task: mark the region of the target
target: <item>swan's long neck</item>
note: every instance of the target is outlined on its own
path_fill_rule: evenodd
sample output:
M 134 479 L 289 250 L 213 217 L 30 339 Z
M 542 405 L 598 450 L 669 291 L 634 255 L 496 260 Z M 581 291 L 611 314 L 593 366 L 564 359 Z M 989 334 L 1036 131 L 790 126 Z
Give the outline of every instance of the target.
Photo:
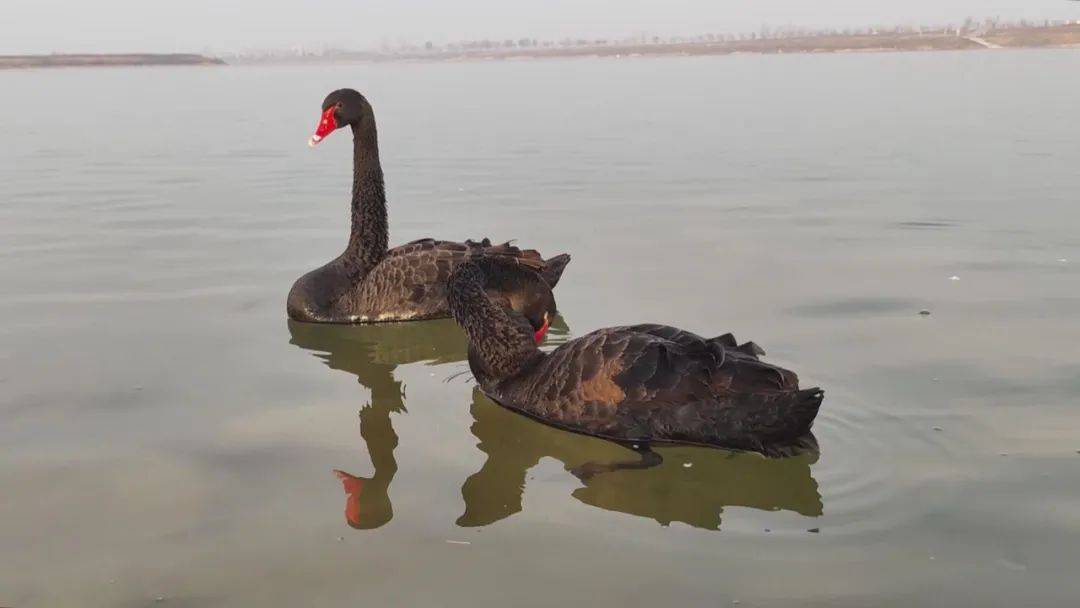
M 489 381 L 498 381 L 517 374 L 535 358 L 541 354 L 526 323 L 515 323 L 505 309 L 492 302 L 485 290 L 487 275 L 482 263 L 470 261 L 458 268 L 449 280 L 448 302 L 451 313 L 468 335 L 470 346 L 470 365 L 482 386 Z
M 357 272 L 365 274 L 373 268 L 385 257 L 388 247 L 388 224 L 383 174 L 379 158 L 377 135 L 373 116 L 367 116 L 362 127 L 353 126 L 354 144 L 353 158 L 354 162 L 351 210 L 351 231 L 348 245 L 344 257 L 346 264 L 355 268 Z

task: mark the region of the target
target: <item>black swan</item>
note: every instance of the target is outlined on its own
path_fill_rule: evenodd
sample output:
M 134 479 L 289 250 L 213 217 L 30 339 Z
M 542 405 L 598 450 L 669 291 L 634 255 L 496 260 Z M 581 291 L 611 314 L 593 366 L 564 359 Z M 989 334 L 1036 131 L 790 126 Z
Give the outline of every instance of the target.
M 292 287 L 287 299 L 287 314 L 293 320 L 329 323 L 365 323 L 430 319 L 450 316 L 446 301 L 446 282 L 453 270 L 471 256 L 480 254 L 527 260 L 540 271 L 548 287 L 555 287 L 570 257 L 564 253 L 544 261 L 535 250 L 523 250 L 509 244 L 493 245 L 490 240 L 457 242 L 422 239 L 388 250 L 388 228 L 383 176 L 379 158 L 376 126 L 372 107 L 363 95 L 351 88 L 331 92 L 322 103 L 322 117 L 310 142 L 313 147 L 338 127 L 350 125 L 354 138 L 351 231 L 346 250 L 331 262 L 300 277 Z M 516 290 L 517 285 L 488 285 L 493 296 L 499 296 L 516 311 L 523 312 L 538 305 L 530 296 Z M 525 315 L 531 318 L 541 317 L 543 312 L 554 313 L 554 300 L 546 289 L 549 310 Z
M 464 329 L 469 339 L 469 365 L 481 390 L 499 404 L 555 426 L 624 443 L 635 443 L 645 450 L 653 443 L 697 444 L 781 456 L 808 434 L 824 396 L 819 388 L 800 390 L 795 373 L 758 360 L 763 351 L 751 341 L 739 346 L 730 334 L 710 339 L 669 326 L 648 324 L 600 329 L 546 352 L 539 350 L 529 323 L 491 300 L 484 289 L 487 284 L 514 274 L 543 288 L 543 278 L 514 260 L 478 256 L 459 266 L 449 280 L 449 307 L 454 318 Z M 659 464 L 659 457 L 650 452 L 639 464 L 626 463 L 619 468 L 641 468 Z M 600 470 L 580 471 L 590 476 Z

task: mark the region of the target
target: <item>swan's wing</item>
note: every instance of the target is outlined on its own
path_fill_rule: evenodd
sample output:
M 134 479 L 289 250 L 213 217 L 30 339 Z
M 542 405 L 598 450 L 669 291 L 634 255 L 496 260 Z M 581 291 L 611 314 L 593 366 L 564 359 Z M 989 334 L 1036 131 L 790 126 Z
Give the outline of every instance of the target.
M 572 341 L 547 354 L 527 378 L 510 381 L 496 400 L 553 424 L 611 439 L 697 443 L 766 452 L 807 432 L 821 402 L 820 390 L 798 391 L 794 374 L 761 362 L 740 352 L 725 353 L 720 361 L 707 340 L 691 340 L 691 334 L 681 335 L 659 325 L 618 327 L 599 330 Z M 667 339 L 678 337 L 684 344 Z
M 637 324 L 639 325 L 626 326 L 620 329 L 624 331 L 641 333 L 655 336 L 685 346 L 703 344 L 707 341 L 697 334 L 667 325 L 657 324 Z
M 709 360 L 686 357 L 678 345 L 658 337 L 637 331 L 630 327 L 614 327 L 595 331 L 571 341 L 548 353 L 533 372 L 516 387 L 513 401 L 522 405 L 533 403 L 539 408 L 538 415 L 561 412 L 572 417 L 583 416 L 595 409 L 611 410 L 629 402 L 645 401 L 659 397 L 669 401 L 683 401 L 700 399 L 710 394 L 707 382 L 699 382 L 692 388 L 694 378 L 707 379 L 706 371 Z
M 607 339 L 621 345 L 620 370 L 611 377 L 626 396 L 615 409 L 621 429 L 637 429 L 646 436 L 666 440 L 698 442 L 770 453 L 773 447 L 795 439 L 808 432 L 822 401 L 821 390 L 799 390 L 797 376 L 792 372 L 763 362 L 739 349 L 725 350 L 715 342 L 696 338 L 692 333 L 672 333 L 672 327 L 648 328 L 627 328 L 612 333 Z
M 446 301 L 447 283 L 454 270 L 468 259 L 488 259 L 504 262 L 506 270 L 492 273 L 488 288 L 492 295 L 499 294 L 510 308 L 524 312 L 532 320 L 542 318 L 544 310 L 554 312 L 554 301 L 549 287 L 540 276 L 547 266 L 536 251 L 522 250 L 510 245 L 490 245 L 489 241 L 460 243 L 424 239 L 394 249 L 364 278 L 355 296 L 359 300 L 352 309 L 363 311 L 375 320 L 418 319 L 449 316 L 449 310 Z
M 657 324 L 642 324 L 613 329 L 623 332 L 635 332 L 657 337 L 680 347 L 680 355 L 697 360 L 705 360 L 715 383 L 724 390 L 746 393 L 758 391 L 793 390 L 798 388 L 797 374 L 759 360 L 759 356 L 765 352 L 752 341 L 738 345 L 733 335 L 729 333 L 715 338 L 706 339 L 697 334 L 669 326 Z
M 429 238 L 424 238 L 413 241 L 388 250 L 387 255 L 389 257 L 404 255 L 408 255 L 424 251 L 428 251 L 436 249 L 465 250 L 464 244 L 450 241 L 441 241 Z
M 357 300 L 354 309 L 362 311 L 373 320 L 406 320 L 447 316 L 446 297 L 446 281 L 452 271 L 465 258 L 465 251 L 442 247 L 437 248 L 428 243 L 418 243 L 386 257 L 370 271 L 360 284 L 354 296 Z
M 571 341 L 548 354 L 529 389 L 531 396 L 541 395 L 544 401 L 564 403 L 599 401 L 617 408 L 635 404 L 664 405 L 723 399 L 757 394 L 797 391 L 798 379 L 794 373 L 761 361 L 736 349 L 727 350 L 714 342 L 667 326 L 645 325 L 605 328 Z
M 493 245 L 490 239 L 485 238 L 478 241 L 470 240 L 463 242 L 444 241 L 426 238 L 410 242 L 388 251 L 388 257 L 414 254 L 418 252 L 447 252 L 469 256 L 476 255 L 509 256 L 523 261 L 540 263 L 539 271 L 550 287 L 555 287 L 570 259 L 569 254 L 561 254 L 545 260 L 538 251 L 531 249 L 522 249 L 509 242 Z
M 469 255 L 484 253 L 530 258 L 542 260 L 539 252 L 532 250 L 523 250 L 509 243 L 493 245 L 490 239 L 484 238 L 479 241 L 469 240 L 462 242 L 438 240 L 430 238 L 423 238 L 390 249 L 387 254 L 389 256 L 408 255 L 426 251 L 435 252 L 449 252 L 453 254 Z

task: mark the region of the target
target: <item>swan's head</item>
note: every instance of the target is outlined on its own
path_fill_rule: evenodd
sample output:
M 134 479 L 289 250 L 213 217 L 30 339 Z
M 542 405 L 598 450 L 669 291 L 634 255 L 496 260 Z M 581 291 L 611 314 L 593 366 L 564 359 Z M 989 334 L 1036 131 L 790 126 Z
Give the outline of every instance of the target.
M 322 114 L 314 134 L 309 141 L 309 145 L 313 147 L 319 143 L 333 131 L 347 125 L 354 126 L 361 125 L 364 121 L 373 120 L 373 111 L 370 104 L 363 95 L 352 89 L 339 89 L 329 94 L 322 103 Z
M 516 310 L 503 304 L 503 308 L 513 323 L 529 330 L 533 337 L 534 342 L 538 345 L 542 344 L 551 326 L 551 322 L 556 314 L 553 303 L 550 310 L 542 310 L 533 305 L 524 310 Z
M 536 343 L 542 343 L 556 314 L 556 303 L 551 289 L 541 280 L 536 280 L 532 277 L 522 281 L 504 277 L 502 281 L 492 285 L 488 296 L 497 300 L 503 298 L 502 304 L 513 320 L 517 323 L 527 323 Z

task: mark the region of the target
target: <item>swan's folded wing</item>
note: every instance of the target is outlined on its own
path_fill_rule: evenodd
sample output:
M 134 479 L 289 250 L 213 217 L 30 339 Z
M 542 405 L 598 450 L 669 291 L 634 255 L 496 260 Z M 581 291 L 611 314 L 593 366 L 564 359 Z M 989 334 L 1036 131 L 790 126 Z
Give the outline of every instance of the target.
M 465 243 L 438 240 L 430 238 L 425 238 L 413 241 L 388 250 L 387 255 L 389 257 L 408 255 L 429 251 L 432 252 L 436 251 L 459 252 L 463 254 L 468 251 L 468 247 Z
M 795 374 L 738 352 L 728 352 L 722 361 L 716 362 L 711 346 L 703 351 L 694 343 L 684 346 L 661 339 L 647 340 L 631 338 L 622 359 L 625 368 L 614 378 L 626 396 L 617 409 L 620 428 L 648 430 L 648 435 L 656 439 L 704 443 L 769 453 L 774 447 L 796 439 L 809 431 L 822 400 L 822 392 L 816 389 L 799 390 Z
M 499 400 L 544 420 L 597 435 L 629 440 L 681 441 L 768 452 L 772 446 L 807 432 L 821 402 L 820 390 L 802 391 L 793 388 L 794 374 L 763 363 L 750 356 L 731 351 L 722 363 L 717 361 L 707 340 L 693 340 L 689 334 L 680 336 L 669 328 L 654 325 L 619 327 L 598 330 L 566 344 L 548 354 L 530 377 Z M 680 338 L 681 344 L 667 338 Z
M 697 334 L 674 327 L 660 324 L 639 324 L 620 328 L 624 331 L 642 333 L 658 337 L 685 346 L 690 346 L 703 344 L 707 341 Z
M 509 241 L 505 243 L 493 245 L 490 239 L 485 238 L 478 241 L 469 239 L 463 242 L 440 240 L 429 238 L 421 238 L 388 250 L 388 256 L 405 255 L 421 251 L 442 251 L 474 254 L 485 253 L 541 259 L 541 255 L 535 250 L 524 250 L 514 245 Z
M 446 255 L 461 259 L 474 256 L 488 256 L 512 258 L 538 272 L 552 289 L 557 284 L 570 259 L 569 254 L 560 254 L 545 260 L 537 250 L 519 248 L 510 241 L 493 245 L 490 239 L 485 238 L 478 241 L 470 240 L 463 242 L 444 241 L 426 238 L 413 241 L 389 250 L 386 257 L 408 256 L 423 253 Z

